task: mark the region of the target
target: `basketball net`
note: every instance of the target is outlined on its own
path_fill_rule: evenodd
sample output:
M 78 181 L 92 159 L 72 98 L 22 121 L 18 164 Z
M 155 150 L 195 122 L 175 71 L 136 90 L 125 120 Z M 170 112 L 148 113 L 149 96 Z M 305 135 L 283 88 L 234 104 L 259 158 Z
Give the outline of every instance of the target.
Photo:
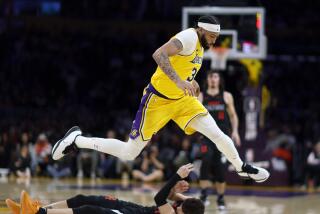
M 215 70 L 224 70 L 226 69 L 227 59 L 229 53 L 229 49 L 228 48 L 220 47 L 214 47 L 216 48 L 212 48 L 208 51 L 210 51 L 211 64 L 211 68 Z

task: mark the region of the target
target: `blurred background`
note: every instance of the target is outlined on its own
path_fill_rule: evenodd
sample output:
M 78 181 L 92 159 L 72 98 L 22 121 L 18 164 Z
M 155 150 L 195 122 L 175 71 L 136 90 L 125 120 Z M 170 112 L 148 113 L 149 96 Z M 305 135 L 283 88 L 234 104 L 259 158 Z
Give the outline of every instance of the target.
M 134 117 L 139 105 L 143 90 L 156 68 L 156 64 L 151 56 L 154 51 L 182 28 L 182 8 L 189 6 L 263 7 L 265 11 L 265 34 L 267 38 L 266 57 L 247 61 L 243 59 L 229 59 L 223 72 L 227 90 L 234 95 L 236 109 L 240 119 L 240 130 L 242 145 L 239 149 L 242 158 L 268 168 L 271 172 L 271 179 L 263 185 L 274 186 L 292 186 L 316 188 L 319 183 L 320 161 L 319 135 L 320 131 L 320 88 L 318 82 L 320 66 L 320 36 L 318 3 L 310 0 L 271 1 L 261 0 L 238 1 L 155 0 L 0 0 L 0 174 L 4 177 L 50 177 L 58 179 L 63 177 L 114 178 L 134 178 L 143 180 L 135 170 L 139 170 L 144 157 L 155 156 L 162 163 L 162 167 L 151 167 L 155 175 L 155 180 L 164 180 L 171 176 L 180 165 L 201 159 L 198 154 L 201 136 L 197 134 L 188 137 L 172 122 L 152 138 L 152 143 L 135 162 L 122 162 L 111 156 L 84 150 L 58 162 L 53 162 L 50 156 L 52 145 L 73 125 L 79 125 L 87 136 L 114 137 L 124 140 L 128 137 Z M 202 87 L 205 81 L 206 70 L 210 69 L 210 59 L 206 59 L 196 79 Z M 251 184 L 239 180 L 231 168 L 227 167 L 227 184 Z M 257 103 L 253 109 L 247 107 L 248 97 Z

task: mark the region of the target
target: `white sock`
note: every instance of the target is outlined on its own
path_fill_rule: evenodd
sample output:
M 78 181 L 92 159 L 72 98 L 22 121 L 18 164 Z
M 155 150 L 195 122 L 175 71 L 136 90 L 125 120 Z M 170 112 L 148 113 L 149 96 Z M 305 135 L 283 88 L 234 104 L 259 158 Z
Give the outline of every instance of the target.
M 88 137 L 78 136 L 75 141 L 75 145 L 76 144 L 78 148 L 86 149 L 90 149 L 115 156 L 123 160 L 134 160 L 140 153 L 145 146 L 146 146 L 147 142 L 142 141 L 139 139 L 134 140 L 130 139 L 129 140 L 128 142 L 124 142 L 116 139 L 108 138 L 109 139 L 101 138 L 94 138 Z
M 214 143 L 215 143 L 219 151 L 220 151 L 225 155 L 229 162 L 231 162 L 236 169 L 238 171 L 242 171 L 242 167 L 243 163 L 239 156 L 239 155 L 235 147 L 233 142 L 230 137 L 229 137 L 220 130 L 215 121 L 210 114 L 208 114 L 204 116 L 199 116 L 193 119 L 190 123 L 190 127 L 191 127 L 201 133 L 207 137 Z

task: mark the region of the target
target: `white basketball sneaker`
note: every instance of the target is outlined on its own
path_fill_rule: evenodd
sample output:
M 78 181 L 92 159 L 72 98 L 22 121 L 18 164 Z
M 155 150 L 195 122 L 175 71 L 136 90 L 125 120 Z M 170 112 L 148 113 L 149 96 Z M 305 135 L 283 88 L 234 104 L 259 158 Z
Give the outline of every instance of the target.
M 52 150 L 52 157 L 54 160 L 58 160 L 65 156 L 67 154 L 77 149 L 77 148 L 74 141 L 75 141 L 76 137 L 82 134 L 82 132 L 78 126 L 75 126 L 68 130 L 68 131 L 63 138 L 58 141 L 54 146 Z
M 268 171 L 262 168 L 254 166 L 252 166 L 248 164 L 244 163 L 242 166 L 242 171 L 239 171 L 237 172 L 239 176 L 245 179 L 250 179 L 250 178 L 259 183 L 261 183 L 265 181 L 269 178 L 270 174 Z

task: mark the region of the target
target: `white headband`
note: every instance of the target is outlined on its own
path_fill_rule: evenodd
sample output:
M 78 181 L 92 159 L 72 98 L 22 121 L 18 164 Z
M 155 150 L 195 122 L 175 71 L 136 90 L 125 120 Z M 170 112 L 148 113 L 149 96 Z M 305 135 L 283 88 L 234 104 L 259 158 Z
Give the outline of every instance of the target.
M 208 31 L 213 32 L 219 33 L 220 31 L 220 25 L 218 24 L 212 24 L 208 23 L 198 22 L 198 26 L 203 28 L 204 29 Z

